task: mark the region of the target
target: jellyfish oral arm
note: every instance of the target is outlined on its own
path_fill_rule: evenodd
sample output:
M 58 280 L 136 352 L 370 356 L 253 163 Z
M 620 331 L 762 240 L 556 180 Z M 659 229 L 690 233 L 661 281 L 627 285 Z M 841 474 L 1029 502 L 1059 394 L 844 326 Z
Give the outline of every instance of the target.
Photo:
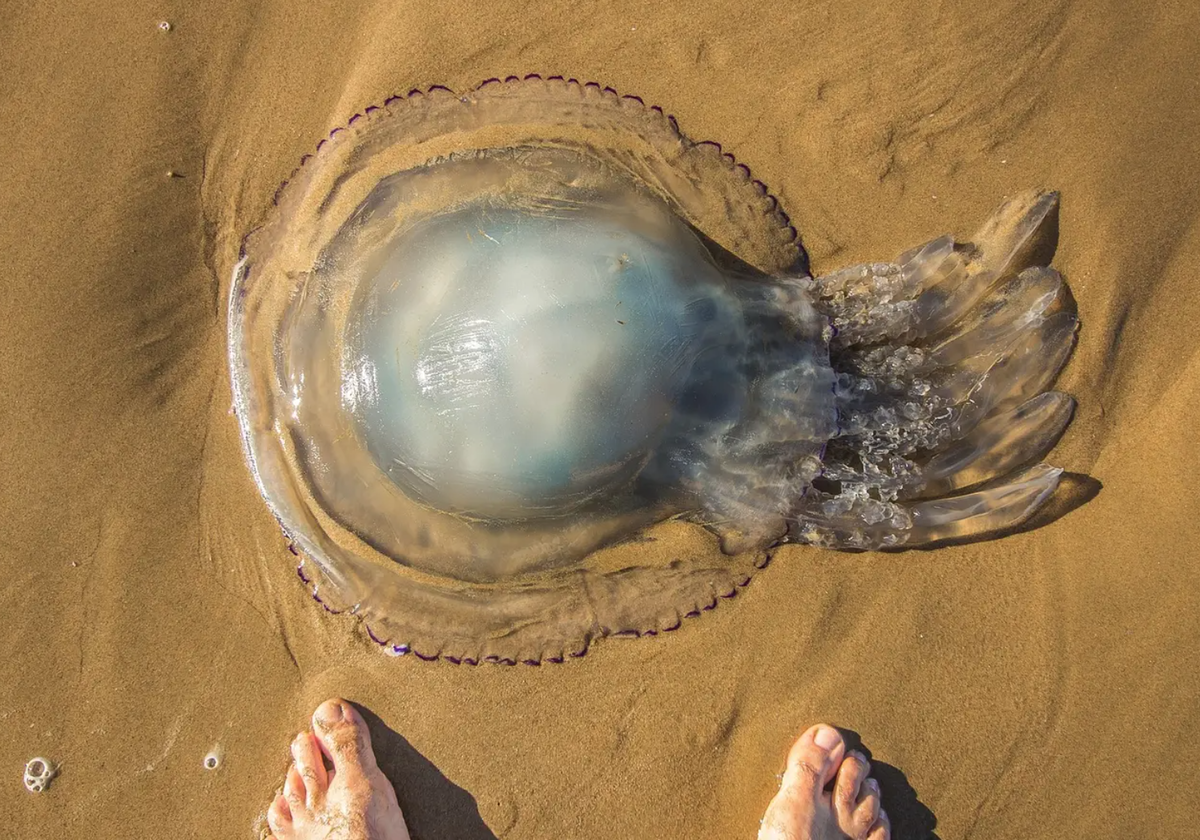
M 853 266 L 813 280 L 814 305 L 837 331 L 830 344 L 839 427 L 824 455 L 822 473 L 795 517 L 792 535 L 799 541 L 832 547 L 870 549 L 964 538 L 1012 527 L 1027 519 L 1057 486 L 1062 470 L 1034 462 L 1050 449 L 1071 419 L 1075 402 L 1067 394 L 1047 390 L 1071 355 L 1078 326 L 1076 315 L 1068 310 L 1064 283 L 1057 272 L 1037 262 L 1051 248 L 1057 221 L 1058 194 L 1032 191 L 1006 202 L 967 244 L 945 236 L 902 254 L 895 262 Z

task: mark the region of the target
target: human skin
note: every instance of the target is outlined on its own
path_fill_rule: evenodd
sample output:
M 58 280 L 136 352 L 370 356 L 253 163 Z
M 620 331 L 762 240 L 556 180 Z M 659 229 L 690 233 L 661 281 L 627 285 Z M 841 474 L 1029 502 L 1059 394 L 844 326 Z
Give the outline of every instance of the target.
M 392 784 L 378 767 L 365 721 L 350 703 L 337 698 L 324 701 L 313 714 L 311 732 L 300 732 L 291 743 L 292 762 L 283 789 L 270 806 L 267 817 L 272 834 L 269 840 L 411 840 Z M 865 756 L 847 749 L 841 735 L 832 727 L 819 723 L 802 734 L 790 749 L 780 789 L 767 808 L 758 836 L 762 840 L 890 840 L 890 823 L 880 804 L 880 790 Z

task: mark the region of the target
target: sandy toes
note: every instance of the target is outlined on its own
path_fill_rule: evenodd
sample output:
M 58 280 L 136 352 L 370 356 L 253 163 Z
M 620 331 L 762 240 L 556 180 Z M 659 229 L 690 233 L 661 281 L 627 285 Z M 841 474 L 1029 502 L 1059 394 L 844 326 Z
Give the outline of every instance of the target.
M 300 733 L 290 746 L 294 762 L 288 772 L 282 795 L 276 797 L 266 815 L 274 840 L 409 840 L 409 834 L 392 785 L 378 768 L 366 725 L 355 709 L 344 700 L 334 699 L 323 702 L 313 714 L 313 733 Z M 325 758 L 333 765 L 326 769 Z
M 812 727 L 799 738 L 790 750 L 780 790 L 767 808 L 758 837 L 764 840 L 890 840 L 890 822 L 881 807 L 880 790 L 876 780 L 869 777 L 870 767 L 866 757 L 855 751 L 847 752 L 841 735 L 831 727 L 821 724 Z M 826 790 L 832 780 L 832 790 Z
M 293 760 L 282 792 L 267 811 L 272 840 L 411 840 L 392 785 L 378 768 L 366 725 L 353 707 L 342 699 L 325 701 L 313 715 L 313 733 L 300 733 L 291 744 Z M 881 806 L 879 784 L 869 776 L 870 767 L 866 757 L 855 751 L 847 752 L 841 735 L 834 728 L 821 724 L 807 730 L 790 749 L 781 788 L 767 808 L 758 837 L 765 840 L 890 840 L 890 823 Z

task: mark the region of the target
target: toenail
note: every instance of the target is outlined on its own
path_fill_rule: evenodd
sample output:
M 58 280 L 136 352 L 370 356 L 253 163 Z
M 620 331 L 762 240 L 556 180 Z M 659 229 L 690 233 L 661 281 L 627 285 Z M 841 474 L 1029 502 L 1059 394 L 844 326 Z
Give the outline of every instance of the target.
M 836 748 L 840 740 L 840 736 L 836 730 L 827 726 L 821 725 L 815 734 L 814 741 L 817 746 L 828 752 Z
M 343 711 L 340 703 L 329 701 L 321 705 L 318 710 L 317 715 L 318 720 L 327 726 L 335 724 L 343 719 Z

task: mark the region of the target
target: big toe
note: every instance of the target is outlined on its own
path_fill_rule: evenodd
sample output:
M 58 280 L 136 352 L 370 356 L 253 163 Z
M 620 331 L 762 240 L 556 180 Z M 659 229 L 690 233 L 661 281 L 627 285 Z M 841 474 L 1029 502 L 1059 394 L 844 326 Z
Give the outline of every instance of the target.
M 313 732 L 322 750 L 332 762 L 335 773 L 367 774 L 377 770 L 369 732 L 363 719 L 350 703 L 341 699 L 332 699 L 324 702 L 315 711 L 313 717 Z
M 845 744 L 839 732 L 831 726 L 819 723 L 806 731 L 793 745 L 789 752 L 782 786 L 810 798 L 817 798 L 833 778 L 845 755 Z

